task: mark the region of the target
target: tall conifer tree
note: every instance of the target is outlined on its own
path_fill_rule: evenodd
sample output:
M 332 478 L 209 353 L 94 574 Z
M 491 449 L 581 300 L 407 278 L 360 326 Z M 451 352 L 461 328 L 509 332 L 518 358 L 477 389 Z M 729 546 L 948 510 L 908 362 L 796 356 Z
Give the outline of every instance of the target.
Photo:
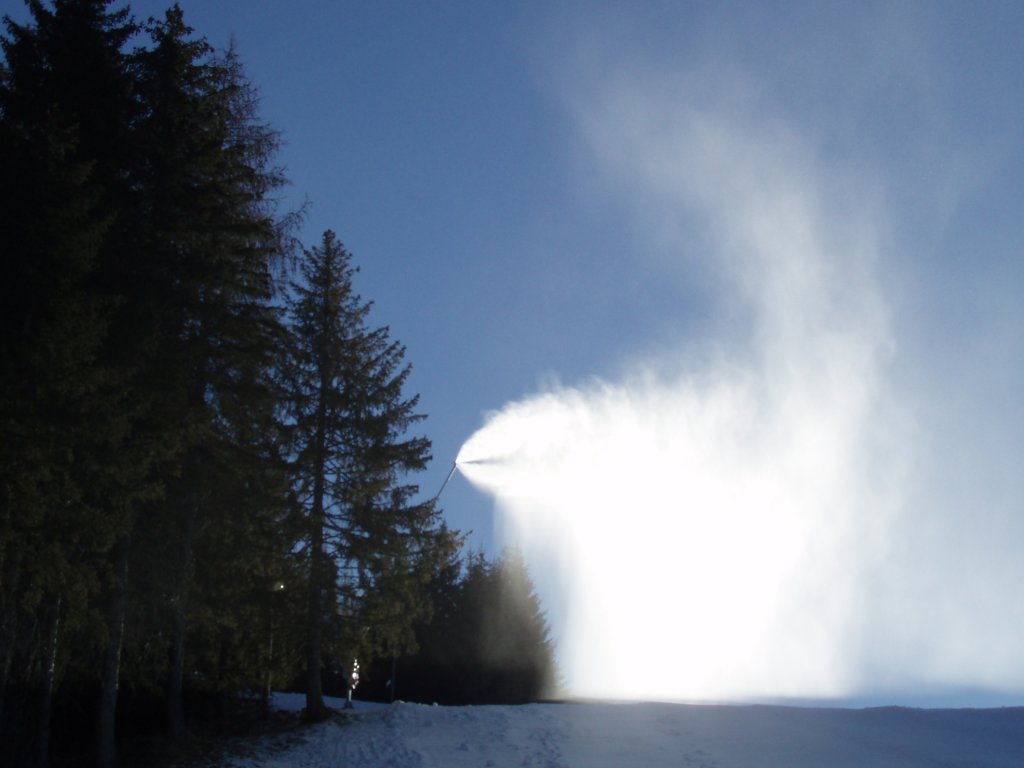
M 33 762 L 46 762 L 48 706 L 62 670 L 74 665 L 87 687 L 98 685 L 97 764 L 110 766 L 116 758 L 114 728 L 124 637 L 167 638 L 168 654 L 160 661 L 141 647 L 127 648 L 135 676 L 166 678 L 169 731 L 181 733 L 181 682 L 192 584 L 205 579 L 193 613 L 244 620 L 245 597 L 236 593 L 230 606 L 213 604 L 227 598 L 217 582 L 257 571 L 277 580 L 285 564 L 293 534 L 280 526 L 285 496 L 273 374 L 283 339 L 273 297 L 273 263 L 287 252 L 287 221 L 278 217 L 271 196 L 284 179 L 271 160 L 278 138 L 257 119 L 257 100 L 233 52 L 218 56 L 186 26 L 177 6 L 149 27 L 152 46 L 125 53 L 137 29 L 127 10 L 111 11 L 109 0 L 54 0 L 52 7 L 30 1 L 31 24 L 6 23 L 0 86 L 0 247 L 9 279 L 0 284 L 0 409 L 5 435 L 0 454 L 0 738 L 12 737 L 18 763 L 29 742 L 20 735 L 27 723 L 37 724 Z M 226 625 L 222 620 L 201 626 L 204 633 Z M 126 610 L 130 601 L 137 609 L 135 628 Z M 176 542 L 170 562 L 164 560 L 168 540 Z M 253 649 L 239 647 L 229 653 L 254 657 Z
M 130 510 L 146 492 L 144 451 L 130 457 L 133 408 L 125 389 L 129 366 L 109 348 L 110 330 L 121 298 L 108 281 L 108 266 L 117 259 L 114 236 L 127 192 L 125 138 L 134 118 L 131 77 L 122 47 L 136 29 L 125 11 L 109 12 L 105 1 L 62 1 L 51 10 L 31 2 L 32 24 L 21 26 L 7 20 L 0 94 L 0 167 L 0 253 L 4 254 L 3 341 L 0 353 L 0 403 L 6 439 L 0 453 L 0 560 L 3 564 L 0 693 L 14 688 L 38 698 L 38 707 L 26 716 L 24 697 L 1 696 L 0 726 L 8 737 L 32 732 L 18 726 L 22 716 L 34 724 L 35 764 L 46 764 L 49 754 L 49 709 L 74 637 L 89 637 L 97 629 L 89 607 L 109 574 L 109 553 L 130 524 Z M 4 750 L 18 760 L 25 741 Z
M 387 587 L 394 599 L 398 599 L 397 582 L 417 578 L 419 564 L 447 537 L 438 527 L 433 503 L 414 503 L 417 487 L 406 482 L 406 474 L 424 469 L 429 459 L 430 442 L 424 437 L 406 435 L 424 417 L 416 412 L 418 397 L 403 394 L 410 370 L 404 362 L 405 348 L 389 338 L 389 329 L 368 327 L 370 305 L 355 292 L 352 281 L 356 269 L 349 254 L 331 231 L 325 232 L 319 246 L 307 251 L 300 265 L 301 282 L 294 284 L 290 304 L 292 361 L 289 370 L 289 402 L 295 434 L 294 488 L 304 519 L 308 584 L 308 605 L 306 625 L 307 717 L 315 720 L 324 716 L 321 673 L 325 649 L 325 628 L 342 604 L 350 614 Z M 413 610 L 393 622 L 411 621 Z
M 256 97 L 233 51 L 217 58 L 203 38 L 196 38 L 176 6 L 149 29 L 154 46 L 140 56 L 141 91 L 146 109 L 140 128 L 140 250 L 147 255 L 139 270 L 149 292 L 145 305 L 152 314 L 154 351 L 151 384 L 160 393 L 164 411 L 160 422 L 178 451 L 165 468 L 165 500 L 152 522 L 177 544 L 170 564 L 170 644 L 166 677 L 168 732 L 176 739 L 183 729 L 182 690 L 188 620 L 195 574 L 204 568 L 195 560 L 199 539 L 215 526 L 229 524 L 219 499 L 229 488 L 255 490 L 281 467 L 274 448 L 276 397 L 272 375 L 283 336 L 274 304 L 274 265 L 286 252 L 287 220 L 278 218 L 270 195 L 283 183 L 283 175 L 271 163 L 278 136 L 258 121 Z

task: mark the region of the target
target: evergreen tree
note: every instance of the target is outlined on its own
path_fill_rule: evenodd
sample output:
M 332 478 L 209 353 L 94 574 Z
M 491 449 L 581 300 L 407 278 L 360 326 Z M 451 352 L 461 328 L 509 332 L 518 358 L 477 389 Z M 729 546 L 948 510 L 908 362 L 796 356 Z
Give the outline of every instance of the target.
M 195 615 L 218 618 L 199 627 L 204 637 L 247 620 L 247 594 L 217 590 L 224 578 L 248 585 L 257 570 L 274 580 L 285 574 L 293 533 L 282 527 L 286 494 L 275 375 L 283 337 L 273 300 L 274 267 L 287 253 L 288 220 L 277 217 L 271 196 L 284 180 L 270 162 L 278 138 L 257 120 L 257 101 L 233 51 L 219 57 L 187 27 L 177 6 L 148 28 L 152 47 L 124 52 L 138 30 L 127 10 L 109 11 L 109 0 L 55 0 L 52 7 L 30 1 L 31 24 L 6 23 L 0 84 L 0 245 L 9 279 L 0 284 L 0 410 L 6 439 L 0 447 L 0 725 L 17 761 L 27 760 L 26 725 L 36 725 L 34 762 L 47 761 L 49 706 L 64 670 L 79 676 L 81 689 L 98 688 L 97 763 L 108 766 L 116 760 L 114 727 L 122 660 L 143 687 L 159 675 L 166 679 L 169 731 L 180 734 L 182 674 L 191 597 Z M 215 671 L 223 685 L 234 685 L 239 676 L 224 674 L 227 665 L 258 677 L 266 665 L 252 649 L 222 644 Z M 162 638 L 169 654 L 152 654 L 152 642 Z
M 482 665 L 487 672 L 484 676 L 483 699 L 522 703 L 535 700 L 549 691 L 555 682 L 553 651 L 547 624 L 526 565 L 519 550 L 513 548 L 505 551 L 489 572 L 485 569 L 479 574 L 488 588 L 478 599 L 480 621 L 478 629 L 479 633 Z
M 0 727 L 14 760 L 26 760 L 24 735 L 34 723 L 34 763 L 45 764 L 49 756 L 50 705 L 74 643 L 101 644 L 104 630 L 92 610 L 93 602 L 110 573 L 109 554 L 129 526 L 130 509 L 151 490 L 145 482 L 146 451 L 131 454 L 134 405 L 126 399 L 127 365 L 110 353 L 110 330 L 120 297 L 109 288 L 105 268 L 115 255 L 110 245 L 125 194 L 125 158 L 121 139 L 133 120 L 131 81 L 122 47 L 135 29 L 126 12 L 106 12 L 107 2 L 57 2 L 52 12 L 37 2 L 29 3 L 34 23 L 21 26 L 6 18 L 0 96 L 0 247 L 7 277 L 2 294 L 3 340 L 0 352 L 0 409 L 6 438 L 0 453 L 0 560 L 2 564 L 2 650 Z
M 417 626 L 419 652 L 402 659 L 398 666 L 404 681 L 401 685 L 402 698 L 455 705 L 533 702 L 553 691 L 558 685 L 553 649 L 546 620 L 524 561 L 518 551 L 512 549 L 492 564 L 481 553 L 472 556 L 462 565 L 452 561 L 437 573 L 430 587 L 435 610 L 432 619 Z
M 294 488 L 305 525 L 305 554 L 308 571 L 308 605 L 306 625 L 307 717 L 315 720 L 324 717 L 321 670 L 325 651 L 325 629 L 341 603 L 349 614 L 368 608 L 378 621 L 377 626 L 394 651 L 409 640 L 406 629 L 423 599 L 423 566 L 448 536 L 437 527 L 437 514 L 432 502 L 414 503 L 417 487 L 403 481 L 408 473 L 424 469 L 430 457 L 428 439 L 405 434 L 424 418 L 415 411 L 418 398 L 402 394 L 410 369 L 404 362 L 405 348 L 390 339 L 388 328 L 368 328 L 367 319 L 371 306 L 354 291 L 352 258 L 329 230 L 319 246 L 307 251 L 300 265 L 301 282 L 295 283 L 290 304 L 292 361 L 289 370 L 289 402 L 295 434 Z M 383 610 L 384 601 L 395 610 Z
M 266 486 L 283 488 L 283 460 L 279 452 L 275 372 L 284 336 L 273 301 L 275 268 L 287 251 L 288 218 L 278 218 L 270 196 L 284 181 L 271 162 L 278 136 L 258 121 L 258 101 L 233 51 L 220 57 L 185 24 L 177 5 L 149 29 L 154 46 L 140 55 L 140 91 L 146 110 L 140 124 L 139 229 L 135 237 L 145 258 L 135 266 L 143 288 L 138 307 L 149 316 L 153 354 L 146 387 L 159 393 L 158 428 L 177 449 L 162 468 L 166 498 L 147 522 L 178 543 L 168 571 L 170 633 L 166 677 L 167 727 L 172 740 L 183 732 L 183 681 L 188 623 L 197 573 L 215 572 L 195 560 L 200 549 L 221 565 L 253 554 L 251 550 L 233 549 L 223 531 L 237 526 L 252 534 L 247 515 L 281 516 L 282 489 L 274 502 Z M 215 553 L 200 541 L 207 534 L 228 547 Z M 226 498 L 260 500 L 243 509 L 222 502 Z M 288 552 L 284 537 L 276 537 L 279 557 Z

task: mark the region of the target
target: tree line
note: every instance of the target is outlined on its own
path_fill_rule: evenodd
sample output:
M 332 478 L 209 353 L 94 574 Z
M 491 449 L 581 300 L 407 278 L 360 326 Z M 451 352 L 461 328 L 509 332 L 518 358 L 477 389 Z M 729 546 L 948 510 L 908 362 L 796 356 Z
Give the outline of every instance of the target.
M 513 548 L 491 563 L 480 553 L 451 561 L 437 571 L 428 588 L 433 611 L 429 619 L 415 624 L 415 650 L 399 657 L 377 657 L 367 698 L 397 697 L 446 705 L 527 703 L 557 693 L 559 683 L 547 624 L 522 555 Z
M 354 258 L 330 230 L 308 249 L 295 238 L 301 212 L 282 211 L 275 198 L 287 180 L 275 161 L 280 136 L 259 118 L 257 94 L 233 49 L 218 51 L 187 25 L 179 6 L 143 23 L 107 0 L 26 0 L 32 20 L 21 25 L 5 17 L 0 66 L 0 323 L 0 750 L 16 765 L 47 766 L 56 752 L 110 767 L 118 762 L 119 735 L 158 720 L 171 742 L 182 739 L 191 700 L 223 701 L 247 690 L 261 695 L 300 676 L 310 721 L 325 717 L 323 671 L 354 658 L 411 658 L 418 647 L 431 648 L 432 617 L 473 602 L 459 590 L 495 568 L 478 559 L 462 565 L 459 533 L 446 529 L 434 500 L 423 500 L 413 478 L 432 458 L 416 396 L 405 393 L 410 369 L 403 346 L 370 320 L 371 304 L 354 291 Z M 551 652 L 536 599 L 521 604 L 543 655 Z

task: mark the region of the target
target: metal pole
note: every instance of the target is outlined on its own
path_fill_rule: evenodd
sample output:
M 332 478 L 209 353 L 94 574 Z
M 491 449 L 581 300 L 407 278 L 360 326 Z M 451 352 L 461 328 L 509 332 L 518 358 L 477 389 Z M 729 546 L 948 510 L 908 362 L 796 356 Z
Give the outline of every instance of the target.
M 438 500 L 446 487 L 451 478 L 454 474 L 457 468 L 457 462 L 453 462 L 452 468 L 449 473 L 437 494 L 435 495 L 434 500 Z

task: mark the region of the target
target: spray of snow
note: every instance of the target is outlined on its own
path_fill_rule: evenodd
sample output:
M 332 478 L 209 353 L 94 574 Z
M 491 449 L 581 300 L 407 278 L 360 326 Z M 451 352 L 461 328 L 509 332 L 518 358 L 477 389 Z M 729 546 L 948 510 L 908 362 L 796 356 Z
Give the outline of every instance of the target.
M 974 649 L 1001 610 L 999 599 L 981 609 L 957 583 L 964 569 L 937 576 L 943 541 L 939 536 L 905 562 L 898 551 L 919 522 L 907 505 L 937 502 L 934 489 L 922 495 L 908 473 L 929 439 L 909 417 L 908 398 L 892 377 L 895 336 L 890 305 L 877 279 L 886 223 L 877 196 L 863 175 L 823 162 L 806 136 L 737 89 L 688 90 L 684 80 L 661 84 L 649 76 L 606 83 L 578 113 L 598 166 L 633 199 L 644 228 L 671 269 L 697 276 L 722 299 L 703 344 L 689 340 L 646 361 L 633 361 L 619 379 L 552 386 L 492 413 L 459 452 L 458 466 L 470 481 L 494 496 L 506 537 L 519 543 L 536 571 L 558 640 L 563 671 L 574 694 L 699 699 L 848 696 L 872 686 L 941 685 L 1014 686 L 1024 682 L 1024 670 L 1006 645 L 1013 633 L 1000 632 L 981 659 Z M 989 573 L 981 557 L 971 564 Z
M 563 661 L 572 690 L 585 695 L 720 697 L 762 695 L 835 695 L 846 689 L 850 653 L 851 617 L 857 613 L 859 575 L 873 560 L 892 494 L 876 476 L 870 449 L 887 436 L 872 429 L 885 406 L 879 382 L 888 346 L 884 313 L 866 269 L 875 253 L 861 241 L 836 242 L 823 208 L 823 187 L 798 155 L 761 154 L 751 137 L 726 130 L 711 114 L 684 115 L 686 128 L 656 155 L 675 158 L 681 172 L 651 168 L 652 176 L 689 180 L 678 193 L 710 219 L 732 292 L 750 310 L 756 343 L 748 354 L 721 353 L 701 369 L 667 376 L 642 370 L 617 383 L 595 381 L 580 387 L 555 387 L 498 411 L 464 446 L 457 461 L 466 477 L 496 496 L 511 535 L 539 559 L 554 562 L 561 589 Z M 864 525 L 864 509 L 872 509 L 872 523 Z

